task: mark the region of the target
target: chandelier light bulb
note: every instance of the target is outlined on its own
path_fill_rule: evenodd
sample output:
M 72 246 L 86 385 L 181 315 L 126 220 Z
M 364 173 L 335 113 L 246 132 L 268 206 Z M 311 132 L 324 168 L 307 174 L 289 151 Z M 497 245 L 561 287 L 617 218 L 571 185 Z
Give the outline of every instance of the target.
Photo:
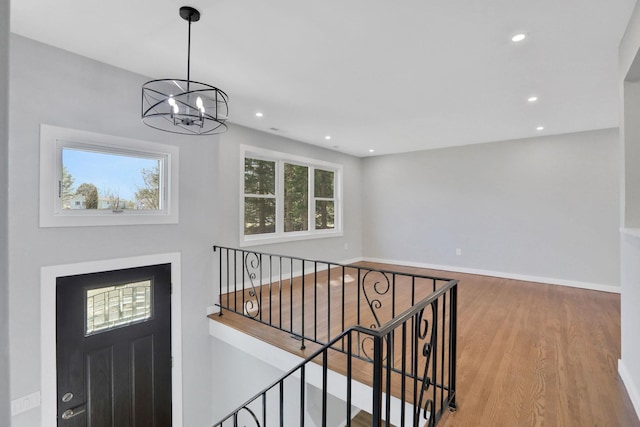
M 200 110 L 204 110 L 203 102 L 201 97 L 197 97 L 196 104 L 196 105 Z
M 178 105 L 177 105 L 174 100 L 172 107 L 173 108 L 173 112 L 174 114 L 178 114 L 179 113 L 179 109 Z
M 176 102 L 172 95 L 171 95 L 169 99 L 167 101 L 170 106 L 174 107 L 176 106 Z

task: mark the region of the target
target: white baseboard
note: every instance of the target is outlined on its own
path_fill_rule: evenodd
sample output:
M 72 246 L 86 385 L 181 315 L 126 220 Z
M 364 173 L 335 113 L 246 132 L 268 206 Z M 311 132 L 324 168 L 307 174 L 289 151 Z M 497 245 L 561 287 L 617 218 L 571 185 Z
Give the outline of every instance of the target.
M 457 266 L 443 265 L 389 259 L 366 257 L 358 257 L 337 262 L 337 264 L 346 265 L 353 264 L 359 262 L 372 262 L 438 270 L 487 276 L 511 279 L 523 281 L 564 286 L 590 290 L 620 294 L 622 289 L 618 286 L 545 277 L 502 272 L 480 269 L 461 267 Z M 256 283 L 256 286 L 277 282 L 279 278 L 276 276 L 263 278 L 263 283 Z M 320 261 L 318 271 L 323 271 L 327 269 L 328 264 Z M 295 270 L 292 277 L 298 277 L 302 275 L 300 270 Z M 304 273 L 311 274 L 315 270 L 307 268 Z M 250 281 L 244 284 L 245 289 L 250 289 Z M 227 293 L 227 289 L 223 287 L 223 293 Z
M 503 278 L 532 282 L 564 286 L 620 294 L 621 288 L 617 286 L 569 280 L 553 278 L 501 272 L 479 269 L 431 264 L 388 259 L 372 258 L 365 257 L 360 260 L 365 261 L 399 265 L 422 268 L 480 275 Z
M 640 420 L 640 390 L 634 382 L 622 360 L 618 360 L 618 372 L 626 388 L 627 392 L 634 407 L 637 415 Z
M 365 261 L 365 258 L 361 257 L 356 257 L 358 258 L 347 259 L 349 260 L 344 260 L 339 262 L 340 264 L 345 265 L 353 264 L 358 262 Z

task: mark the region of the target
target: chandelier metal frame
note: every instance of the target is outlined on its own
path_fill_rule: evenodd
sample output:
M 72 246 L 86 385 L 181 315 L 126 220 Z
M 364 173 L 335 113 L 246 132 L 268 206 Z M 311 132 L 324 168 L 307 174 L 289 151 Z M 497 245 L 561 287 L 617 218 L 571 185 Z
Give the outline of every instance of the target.
M 142 87 L 142 120 L 146 125 L 159 130 L 178 134 L 195 135 L 207 135 L 223 133 L 227 130 L 226 121 L 228 117 L 228 95 L 217 87 L 190 79 L 191 39 L 191 23 L 199 21 L 200 17 L 199 11 L 191 7 L 183 6 L 180 10 L 180 16 L 189 23 L 188 38 L 187 79 L 159 79 L 146 82 Z

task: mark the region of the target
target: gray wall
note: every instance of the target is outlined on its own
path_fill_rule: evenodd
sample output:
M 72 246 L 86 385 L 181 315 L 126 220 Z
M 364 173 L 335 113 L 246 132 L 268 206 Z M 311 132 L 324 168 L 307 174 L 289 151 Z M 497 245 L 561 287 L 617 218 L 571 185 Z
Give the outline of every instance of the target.
M 598 285 L 619 286 L 618 218 L 619 214 L 619 151 L 617 130 L 599 131 L 475 145 L 366 159 L 363 163 L 363 181 L 366 185 L 363 201 L 363 245 L 365 257 L 398 260 L 459 268 L 589 283 Z M 462 256 L 456 256 L 456 248 L 462 249 Z
M 225 225 L 220 231 L 219 238 L 216 243 L 225 246 L 237 247 L 239 243 L 240 178 L 242 175 L 240 157 L 240 144 L 292 154 L 298 156 L 340 164 L 343 166 L 343 210 L 344 214 L 343 227 L 344 235 L 340 237 L 332 237 L 303 241 L 254 246 L 249 247 L 258 251 L 288 255 L 302 256 L 306 258 L 332 261 L 336 262 L 361 257 L 361 160 L 357 158 L 296 141 L 238 126 L 231 126 L 228 132 L 223 135 L 217 168 L 221 177 L 220 186 L 216 192 L 216 201 L 220 215 L 220 222 Z
M 210 163 L 216 162 L 218 138 L 190 139 L 155 131 L 141 124 L 139 117 L 140 87 L 146 78 L 13 35 L 11 39 L 11 100 L 9 173 L 10 177 L 10 273 L 11 361 L 12 367 L 11 390 L 13 399 L 40 390 L 40 268 L 45 266 L 159 253 L 182 252 L 184 421 L 186 426 L 207 426 L 211 418 L 210 348 L 206 314 L 207 302 L 210 298 L 211 246 L 215 239 L 214 200 L 206 189 L 218 179 Z M 39 127 L 41 123 L 176 145 L 180 146 L 180 223 L 176 225 L 46 228 L 38 228 L 39 160 Z M 13 418 L 13 427 L 32 427 L 40 425 L 39 410 L 30 410 Z
M 622 355 L 620 365 L 620 371 L 627 389 L 635 405 L 636 412 L 640 418 L 640 333 L 640 262 L 640 177 L 638 173 L 640 161 L 640 124 L 637 117 L 640 112 L 640 83 L 629 84 L 626 91 L 624 82 L 627 77 L 636 82 L 640 79 L 640 59 L 638 55 L 640 51 L 640 11 L 637 4 L 621 43 L 619 52 L 620 90 L 622 97 L 621 133 L 622 163 L 626 167 L 621 174 L 621 210 L 623 214 L 621 220 L 622 227 L 636 227 L 629 233 L 624 233 L 621 238 L 621 327 Z
M 9 403 L 10 399 L 9 384 L 9 324 L 8 301 L 8 184 L 8 113 L 9 103 L 8 99 L 9 93 L 9 34 L 10 8 L 9 0 L 0 0 L 0 425 L 8 426 L 10 417 Z

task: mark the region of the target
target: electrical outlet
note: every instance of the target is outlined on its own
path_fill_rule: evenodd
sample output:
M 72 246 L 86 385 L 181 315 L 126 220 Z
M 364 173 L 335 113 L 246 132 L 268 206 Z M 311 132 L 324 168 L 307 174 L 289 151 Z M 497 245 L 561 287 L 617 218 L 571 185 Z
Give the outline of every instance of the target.
M 12 416 L 14 416 L 21 413 L 36 407 L 40 406 L 40 393 L 39 391 L 26 396 L 24 396 L 11 401 L 11 412 Z
M 456 254 L 457 256 L 461 256 L 462 255 L 462 251 L 461 248 L 457 248 L 456 250 Z

